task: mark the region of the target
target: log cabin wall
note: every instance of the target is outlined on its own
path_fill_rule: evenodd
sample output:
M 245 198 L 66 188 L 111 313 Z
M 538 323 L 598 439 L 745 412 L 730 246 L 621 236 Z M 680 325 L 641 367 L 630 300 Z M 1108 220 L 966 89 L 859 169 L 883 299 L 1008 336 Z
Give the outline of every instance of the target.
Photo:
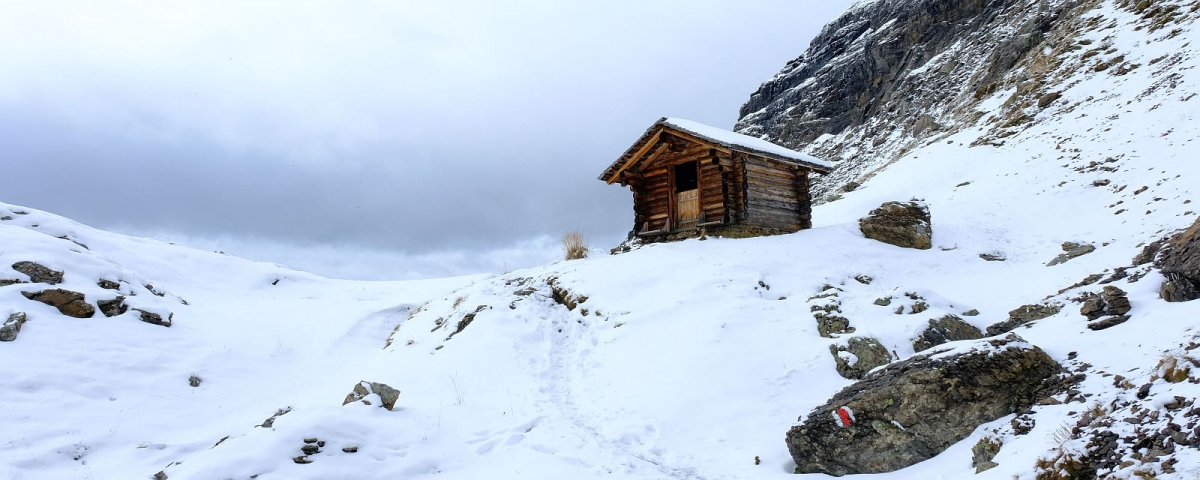
M 797 187 L 799 170 L 752 155 L 743 155 L 746 191 L 746 223 L 757 226 L 788 231 L 795 231 L 805 227 L 800 211 L 808 208 L 807 192 L 802 192 Z

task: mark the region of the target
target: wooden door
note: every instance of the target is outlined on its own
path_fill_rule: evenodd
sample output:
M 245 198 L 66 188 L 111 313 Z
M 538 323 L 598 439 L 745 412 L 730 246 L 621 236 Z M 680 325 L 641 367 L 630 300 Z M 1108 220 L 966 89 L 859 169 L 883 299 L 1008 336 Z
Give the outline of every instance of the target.
M 676 228 L 685 228 L 696 224 L 701 214 L 699 188 L 699 166 L 697 161 L 691 161 L 676 165 L 673 171 L 673 187 L 675 198 L 675 222 Z
M 700 215 L 699 189 L 695 189 L 680 192 L 676 194 L 676 200 L 678 216 L 677 223 L 680 227 L 685 227 L 696 223 Z

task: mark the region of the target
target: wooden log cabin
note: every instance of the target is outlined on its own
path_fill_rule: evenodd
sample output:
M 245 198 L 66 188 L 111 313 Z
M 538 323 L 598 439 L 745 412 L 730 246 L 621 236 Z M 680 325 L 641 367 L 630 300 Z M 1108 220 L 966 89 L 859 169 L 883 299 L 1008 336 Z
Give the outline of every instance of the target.
M 797 231 L 811 227 L 810 179 L 813 173 L 827 174 L 832 168 L 828 162 L 752 137 L 682 119 L 662 118 L 655 123 L 622 155 L 601 174 L 600 180 L 630 187 L 634 196 L 635 223 L 631 235 L 650 241 L 678 238 L 704 233 L 729 236 L 750 236 Z

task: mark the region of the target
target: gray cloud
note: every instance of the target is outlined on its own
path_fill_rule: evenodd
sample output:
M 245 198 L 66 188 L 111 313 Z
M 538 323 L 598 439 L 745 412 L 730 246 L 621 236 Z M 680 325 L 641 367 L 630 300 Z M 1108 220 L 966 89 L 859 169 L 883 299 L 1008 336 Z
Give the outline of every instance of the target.
M 659 116 L 679 116 L 723 127 L 732 125 L 738 107 L 759 84 L 801 51 L 819 28 L 851 2 L 764 1 L 737 2 L 595 2 L 454 2 L 357 4 L 356 8 L 317 3 L 63 5 L 16 8 L 0 20 L 0 29 L 23 41 L 0 43 L 0 61 L 8 67 L 0 83 L 3 201 L 50 210 L 102 228 L 190 237 L 205 245 L 244 243 L 246 255 L 277 261 L 284 244 L 306 251 L 324 248 L 406 260 L 462 254 L 451 269 L 427 267 L 430 276 L 494 267 L 486 257 L 523 248 L 545 251 L 544 240 L 571 228 L 588 231 L 596 241 L 616 242 L 630 226 L 629 192 L 594 180 L 597 174 Z M 509 256 L 517 263 L 541 262 L 539 254 Z

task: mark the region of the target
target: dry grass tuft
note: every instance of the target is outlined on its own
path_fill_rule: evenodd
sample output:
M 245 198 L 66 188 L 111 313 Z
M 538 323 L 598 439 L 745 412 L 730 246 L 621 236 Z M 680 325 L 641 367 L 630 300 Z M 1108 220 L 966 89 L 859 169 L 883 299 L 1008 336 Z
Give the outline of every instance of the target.
M 564 256 L 566 260 L 582 259 L 587 257 L 589 248 L 587 238 L 579 231 L 574 230 L 565 233 L 562 238 L 562 244 Z

